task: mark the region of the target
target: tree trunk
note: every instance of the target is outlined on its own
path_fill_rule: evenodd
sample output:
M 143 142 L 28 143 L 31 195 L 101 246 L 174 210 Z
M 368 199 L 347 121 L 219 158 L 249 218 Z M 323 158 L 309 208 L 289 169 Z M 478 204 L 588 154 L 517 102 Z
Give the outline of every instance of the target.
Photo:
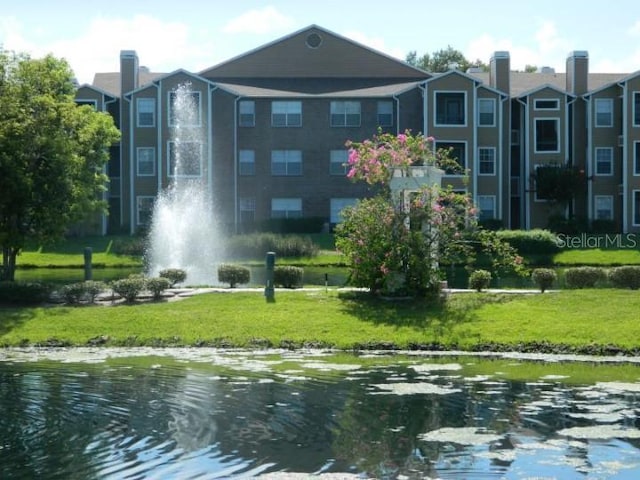
M 2 247 L 3 257 L 3 262 L 0 268 L 0 281 L 14 281 L 15 279 L 16 259 L 19 249 L 11 247 Z

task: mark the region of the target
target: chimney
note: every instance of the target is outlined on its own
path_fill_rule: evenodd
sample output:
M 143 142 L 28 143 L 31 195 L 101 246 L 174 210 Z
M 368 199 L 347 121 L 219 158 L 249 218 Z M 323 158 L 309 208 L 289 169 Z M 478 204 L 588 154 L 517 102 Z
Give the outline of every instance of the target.
M 588 51 L 573 51 L 568 55 L 566 63 L 566 90 L 570 93 L 577 95 L 582 95 L 588 91 Z
M 138 87 L 138 57 L 136 52 L 132 50 L 122 50 L 120 53 L 120 71 L 121 95 L 123 95 L 134 90 Z
M 510 93 L 510 56 L 508 51 L 495 51 L 490 60 L 490 71 L 489 80 L 490 86 L 508 94 Z

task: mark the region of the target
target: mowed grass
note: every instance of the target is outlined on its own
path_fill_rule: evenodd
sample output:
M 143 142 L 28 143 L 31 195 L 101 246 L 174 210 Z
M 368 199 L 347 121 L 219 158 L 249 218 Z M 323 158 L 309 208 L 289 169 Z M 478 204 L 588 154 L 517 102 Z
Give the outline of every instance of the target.
M 569 290 L 539 295 L 504 295 L 468 293 L 451 295 L 445 306 L 433 306 L 420 301 L 374 299 L 357 293 L 341 293 L 320 291 L 276 292 L 276 303 L 268 303 L 260 292 L 210 293 L 175 302 L 145 303 L 129 306 L 56 307 L 43 308 L 0 308 L 0 346 L 44 344 L 52 340 L 71 345 L 85 345 L 98 337 L 104 337 L 107 345 L 207 345 L 244 347 L 319 346 L 343 349 L 366 348 L 423 348 L 436 345 L 442 348 L 473 350 L 488 345 L 515 346 L 541 342 L 579 347 L 598 345 L 613 345 L 628 349 L 640 348 L 640 296 L 638 292 L 621 290 Z
M 594 248 L 592 249 L 566 250 L 560 252 L 553 257 L 553 263 L 558 266 L 588 265 L 599 266 L 640 265 L 640 250 L 636 249 L 606 249 Z

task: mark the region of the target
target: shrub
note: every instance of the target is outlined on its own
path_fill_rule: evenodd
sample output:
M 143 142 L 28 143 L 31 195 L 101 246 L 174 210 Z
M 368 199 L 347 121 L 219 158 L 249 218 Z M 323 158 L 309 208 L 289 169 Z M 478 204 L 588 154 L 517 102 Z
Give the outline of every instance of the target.
M 622 266 L 613 268 L 609 272 L 609 279 L 615 288 L 628 288 L 634 290 L 640 288 L 640 266 Z
M 169 269 L 165 269 L 159 272 L 159 277 L 168 279 L 170 282 L 170 287 L 174 287 L 176 284 L 181 283 L 185 281 L 187 276 L 186 271 L 182 269 L 172 268 Z
M 236 265 L 226 264 L 221 264 L 218 268 L 217 275 L 218 273 L 218 280 L 223 283 L 228 283 L 231 288 L 235 288 L 237 284 L 245 284 L 250 282 L 250 271 L 248 268 Z
M 113 292 L 123 298 L 128 303 L 133 303 L 139 294 L 145 287 L 145 279 L 138 276 L 130 276 L 130 277 L 114 281 L 111 285 Z
M 555 270 L 544 268 L 535 268 L 532 273 L 532 278 L 533 282 L 537 285 L 541 292 L 545 293 L 544 292 L 553 285 L 557 277 Z
M 60 293 L 65 302 L 65 303 L 74 305 L 80 303 L 84 299 L 85 293 L 84 282 L 79 282 L 77 283 L 69 284 L 65 285 L 61 288 Z
M 113 241 L 110 251 L 115 254 L 133 256 L 143 256 L 145 252 L 146 244 L 145 238 L 141 236 L 135 236 L 137 237 L 118 238 Z
M 515 248 L 520 255 L 533 254 L 550 254 L 557 253 L 560 249 L 556 235 L 547 230 L 537 229 L 528 231 L 520 230 L 502 230 L 497 232 L 498 238 L 505 241 Z
M 264 258 L 267 252 L 271 251 L 275 252 L 278 257 L 312 257 L 318 254 L 318 248 L 309 237 L 297 235 L 282 235 L 271 233 L 255 233 L 255 234 L 235 236 L 229 240 L 227 248 L 232 257 L 239 258 Z
M 303 272 L 304 272 L 303 268 L 292 266 L 276 266 L 274 269 L 274 285 L 286 288 L 292 288 L 302 285 Z
M 595 287 L 596 283 L 604 281 L 606 278 L 606 274 L 603 269 L 595 267 L 577 267 L 575 268 L 569 268 L 565 270 L 565 282 L 569 288 L 591 288 Z
M 484 289 L 488 288 L 491 280 L 491 273 L 486 270 L 475 270 L 470 274 L 469 279 L 469 288 L 473 289 L 480 292 Z
M 154 300 L 158 300 L 162 298 L 162 295 L 165 290 L 171 287 L 171 282 L 168 278 L 162 277 L 158 277 L 154 278 L 150 278 L 146 280 L 146 289 L 151 292 Z
M 53 288 L 49 284 L 37 282 L 29 282 L 11 281 L 9 282 L 0 282 L 0 303 L 23 305 L 34 305 L 44 303 L 48 301 Z
M 95 303 L 96 298 L 100 293 L 104 292 L 107 288 L 105 282 L 89 280 L 84 282 L 84 288 L 86 300 L 90 303 Z

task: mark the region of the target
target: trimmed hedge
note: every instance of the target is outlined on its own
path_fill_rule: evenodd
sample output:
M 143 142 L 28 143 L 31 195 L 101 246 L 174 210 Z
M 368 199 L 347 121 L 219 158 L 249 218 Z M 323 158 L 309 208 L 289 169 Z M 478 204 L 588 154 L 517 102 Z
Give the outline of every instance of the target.
M 250 280 L 250 270 L 247 268 L 242 266 L 229 264 L 221 264 L 218 268 L 217 272 L 218 276 L 218 281 L 224 283 L 228 283 L 230 288 L 234 288 L 239 284 L 247 284 Z
M 627 288 L 635 290 L 640 288 L 640 266 L 622 266 L 610 269 L 608 277 L 615 288 Z
M 515 248 L 520 255 L 535 254 L 552 254 L 557 253 L 560 249 L 558 240 L 555 234 L 547 230 L 540 229 L 528 230 L 530 231 L 518 230 L 501 230 L 496 233 L 499 239 L 505 241 Z
M 168 279 L 170 282 L 170 287 L 174 287 L 176 284 L 184 282 L 186 280 L 187 274 L 185 270 L 176 268 L 172 268 L 168 269 L 165 269 L 159 272 L 159 277 Z
M 607 277 L 606 271 L 604 269 L 595 267 L 577 267 L 566 269 L 564 273 L 566 285 L 570 288 L 575 288 L 579 289 L 584 288 L 594 288 L 597 283 L 605 281 Z
M 113 292 L 124 299 L 128 303 L 133 303 L 142 290 L 144 290 L 146 281 L 143 277 L 133 275 L 126 278 L 118 280 L 111 283 L 111 288 Z
M 533 281 L 538 287 L 542 293 L 543 293 L 553 285 L 557 278 L 557 274 L 554 270 L 545 268 L 538 268 L 533 270 L 531 277 Z
M 35 282 L 7 281 L 0 283 L 0 303 L 4 304 L 25 305 L 36 305 L 48 302 L 53 289 L 51 285 L 45 283 Z
M 294 288 L 297 286 L 302 286 L 302 282 L 304 270 L 300 267 L 290 266 L 276 266 L 274 269 L 274 285 L 286 288 Z
M 154 278 L 150 278 L 145 280 L 145 288 L 151 292 L 154 300 L 160 300 L 162 297 L 164 291 L 171 287 L 171 282 L 168 278 L 162 277 L 156 277 Z

